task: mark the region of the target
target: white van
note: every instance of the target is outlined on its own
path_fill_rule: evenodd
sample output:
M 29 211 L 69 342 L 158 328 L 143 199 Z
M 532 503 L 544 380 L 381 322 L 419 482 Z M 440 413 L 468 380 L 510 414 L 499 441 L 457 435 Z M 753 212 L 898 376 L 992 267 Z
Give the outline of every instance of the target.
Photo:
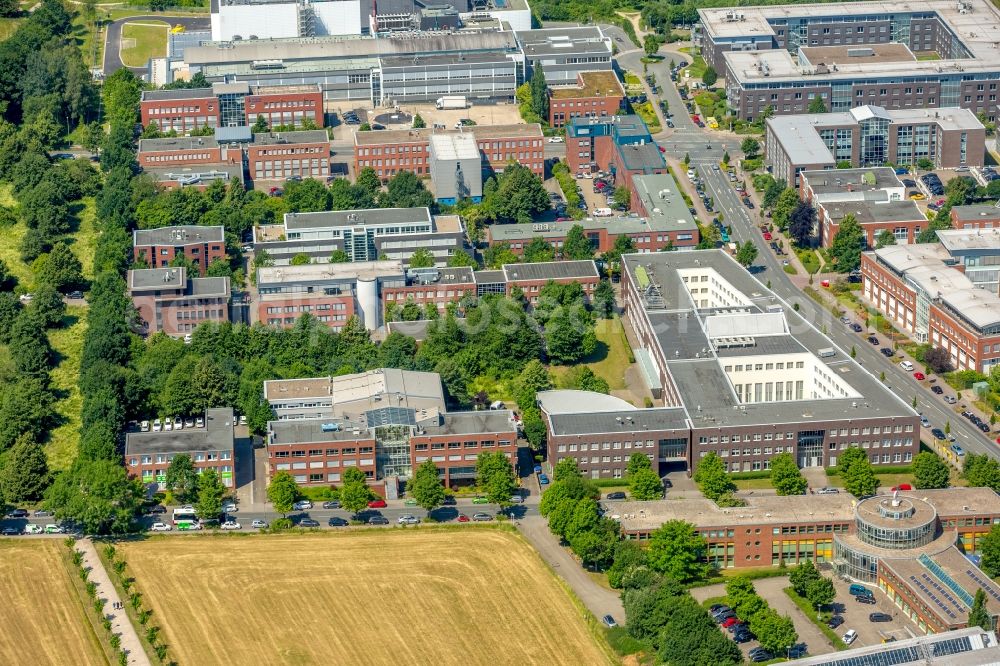
M 909 360 L 904 360 L 899 363 L 900 367 L 906 371 L 909 372 L 913 371 L 914 366 Z
M 609 208 L 596 208 L 593 213 L 594 217 L 613 217 L 613 211 Z

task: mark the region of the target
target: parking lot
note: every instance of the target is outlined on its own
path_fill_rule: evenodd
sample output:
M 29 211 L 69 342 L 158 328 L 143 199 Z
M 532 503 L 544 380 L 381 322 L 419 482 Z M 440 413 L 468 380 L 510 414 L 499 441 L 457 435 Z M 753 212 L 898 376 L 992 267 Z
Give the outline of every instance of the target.
M 902 614 L 899 610 L 875 584 L 865 584 L 865 587 L 873 592 L 876 604 L 866 604 L 858 602 L 849 593 L 850 582 L 834 577 L 834 584 L 836 591 L 836 602 L 843 609 L 838 613 L 845 619 L 844 623 L 834 631 L 841 637 L 850 629 L 854 629 L 859 636 L 851 647 L 869 646 L 881 644 L 885 639 L 892 637 L 900 640 L 921 634 L 909 618 Z M 892 622 L 870 622 L 869 615 L 876 612 L 884 613 L 893 616 Z M 823 575 L 830 575 L 831 571 L 826 570 Z

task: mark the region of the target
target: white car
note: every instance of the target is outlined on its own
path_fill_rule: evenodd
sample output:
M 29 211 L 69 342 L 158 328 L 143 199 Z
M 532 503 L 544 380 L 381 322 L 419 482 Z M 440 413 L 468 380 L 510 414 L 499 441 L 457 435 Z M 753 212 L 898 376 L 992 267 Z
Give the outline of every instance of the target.
M 190 417 L 188 417 L 184 419 L 184 427 L 187 428 L 193 428 L 195 424 L 194 419 Z
M 307 500 L 303 500 L 293 504 L 293 510 L 307 510 L 313 508 L 312 502 Z
M 238 507 L 234 502 L 230 502 L 225 504 L 222 508 L 224 513 L 233 513 L 238 512 Z
M 184 344 L 191 344 L 193 339 L 191 334 L 186 334 L 183 339 Z
M 175 430 L 179 430 L 183 429 L 183 422 L 181 418 L 176 416 L 173 420 L 173 427 Z
M 688 168 L 687 173 L 688 178 L 695 178 L 696 174 L 696 173 L 693 169 L 689 169 Z
M 548 143 L 561 143 L 564 141 L 563 137 L 559 136 L 553 136 L 548 139 Z
M 189 504 L 179 508 L 181 511 L 186 513 L 188 512 L 193 513 L 195 510 L 193 506 Z
M 161 522 L 156 522 L 150 527 L 150 531 L 159 532 L 167 532 L 172 530 L 171 525 Z
M 148 432 L 150 429 L 150 424 L 148 420 L 143 420 L 140 424 L 140 428 L 141 432 Z
M 172 417 L 168 417 L 164 419 L 163 426 L 164 431 L 173 431 L 173 422 Z
M 152 428 L 153 432 L 160 432 L 163 428 L 161 420 L 158 418 L 153 421 Z
M 220 525 L 220 528 L 224 530 L 240 530 L 242 527 L 240 523 L 236 521 L 231 520 L 225 522 Z
M 265 521 L 260 519 L 254 519 L 251 524 L 251 527 L 255 529 L 260 529 L 267 528 L 269 524 Z
M 195 418 L 195 427 L 201 428 L 204 427 L 204 418 L 200 416 Z
M 40 534 L 44 532 L 42 526 L 34 524 L 27 524 L 24 529 L 24 534 Z
M 56 524 L 47 524 L 44 529 L 46 534 L 62 534 L 66 532 L 64 528 Z
M 843 642 L 848 645 L 852 644 L 857 638 L 857 632 L 852 629 L 846 632 L 843 636 Z
M 411 514 L 403 514 L 398 519 L 398 524 L 416 524 L 420 523 L 420 519 L 415 516 Z
M 239 418 L 239 425 L 243 426 L 248 424 L 247 423 L 247 419 L 246 415 L 240 415 Z

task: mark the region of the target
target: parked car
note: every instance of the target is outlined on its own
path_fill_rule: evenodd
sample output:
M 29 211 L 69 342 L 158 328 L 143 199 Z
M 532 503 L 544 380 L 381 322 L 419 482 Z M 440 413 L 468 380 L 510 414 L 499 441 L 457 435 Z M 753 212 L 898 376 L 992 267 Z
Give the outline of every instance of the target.
M 33 517 L 37 518 L 46 517 L 50 517 L 54 514 L 50 511 L 42 509 L 38 509 L 33 513 Z
M 869 617 L 870 622 L 889 622 L 893 620 L 892 616 L 886 613 L 876 612 L 870 614 Z
M 817 490 L 816 494 L 822 495 L 829 494 L 839 494 L 839 489 L 832 487 L 824 487 Z
M 710 605 L 709 611 L 713 614 L 717 612 L 726 610 L 730 610 L 730 606 L 723 604 L 717 604 Z
M 939 428 L 932 428 L 931 433 L 936 439 L 943 440 L 947 438 L 943 430 Z
M 228 502 L 223 505 L 222 509 L 224 513 L 234 513 L 238 512 L 238 506 L 233 502 Z
M 151 531 L 158 532 L 164 532 L 171 531 L 172 527 L 169 524 L 161 522 L 154 522 L 150 528 Z
M 369 525 L 389 525 L 390 521 L 386 517 L 379 515 L 369 517 L 368 522 Z
M 341 505 L 339 501 L 335 500 L 331 501 L 327 501 L 322 504 L 322 508 L 327 509 L 338 509 Z
M 415 516 L 411 514 L 403 514 L 397 520 L 398 524 L 420 524 L 420 519 Z
M 40 525 L 32 524 L 27 524 L 24 528 L 24 534 L 40 534 L 44 533 L 44 529 Z
M 385 500 L 381 498 L 370 501 L 368 504 L 368 508 L 386 508 L 387 504 Z
M 894 354 L 894 351 L 890 348 L 884 347 L 880 349 L 880 353 L 887 358 L 891 358 Z
M 340 517 L 334 516 L 329 518 L 328 523 L 329 527 L 343 527 L 349 525 L 349 521 Z
M 5 536 L 16 536 L 22 534 L 22 532 L 16 528 L 11 526 L 7 526 L 0 530 L 0 535 Z
M 140 431 L 143 432 L 148 432 L 150 429 L 150 423 L 148 420 L 144 420 L 140 422 Z
M 834 615 L 827 621 L 827 626 L 831 629 L 836 629 L 844 623 L 844 618 L 839 615 Z
M 876 604 L 876 599 L 872 596 L 859 595 L 854 597 L 856 601 L 860 603 L 872 605 Z
M 465 514 L 461 513 L 456 517 L 457 522 L 463 523 L 468 522 L 470 521 L 469 517 Z
M 918 371 L 913 373 L 914 378 L 919 381 L 925 380 L 926 376 L 921 372 Z
M 751 631 L 742 625 L 737 630 L 733 632 L 733 640 L 737 643 L 744 643 L 755 639 L 755 637 Z
M 857 640 L 857 633 L 855 630 L 851 629 L 844 634 L 842 639 L 845 644 L 849 645 L 853 643 L 853 642 Z
M 850 585 L 849 590 L 849 594 L 853 596 L 874 596 L 871 590 L 863 585 L 854 583 Z
M 224 530 L 238 530 L 242 529 L 242 525 L 238 522 L 234 520 L 227 520 L 220 525 L 220 528 Z
M 931 392 L 937 395 L 941 395 L 944 392 L 941 386 L 937 385 L 933 385 L 930 390 L 931 390 Z
M 482 512 L 478 512 L 473 515 L 472 520 L 478 522 L 487 522 L 493 520 L 493 516 L 487 513 Z
M 613 628 L 618 626 L 612 615 L 606 615 L 602 617 L 602 622 L 609 628 Z
M 879 345 L 879 339 L 874 335 L 870 335 L 867 339 L 870 344 L 875 345 Z
M 293 504 L 293 509 L 299 511 L 304 510 L 308 510 L 313 508 L 312 502 L 308 500 L 301 500 Z
M 757 652 L 752 652 L 749 656 L 751 663 L 759 663 L 772 660 L 774 658 L 772 654 L 768 651 L 762 648 Z
M 863 330 L 861 325 L 857 323 L 854 323 L 850 325 L 850 327 L 854 332 L 859 333 Z
M 617 491 L 613 492 L 607 494 L 606 499 L 611 500 L 626 500 L 626 493 L 622 491 Z
M 62 534 L 67 531 L 61 526 L 56 524 L 47 524 L 44 529 L 46 534 Z
M 956 444 L 952 444 L 951 449 L 957 456 L 961 457 L 965 455 L 964 450 L 960 445 Z
M 723 628 L 728 628 L 739 623 L 739 619 L 734 615 L 727 618 L 720 623 Z
M 263 529 L 268 527 L 268 523 L 266 521 L 259 519 L 254 519 L 251 524 L 251 527 L 255 529 Z
M 948 395 L 943 398 L 944 402 L 948 404 L 953 405 L 957 403 L 957 399 L 953 396 Z
M 320 523 L 314 519 L 308 518 L 301 518 L 298 522 L 298 527 L 315 528 L 320 527 Z

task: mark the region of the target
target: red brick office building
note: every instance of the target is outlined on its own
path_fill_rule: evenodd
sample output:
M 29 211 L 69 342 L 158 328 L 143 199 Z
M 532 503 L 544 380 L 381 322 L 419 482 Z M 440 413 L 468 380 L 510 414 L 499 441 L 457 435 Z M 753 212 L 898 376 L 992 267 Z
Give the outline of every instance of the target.
M 174 137 L 140 140 L 137 155 L 137 160 L 141 168 L 161 168 L 200 165 L 229 164 L 242 164 L 242 153 L 239 149 L 223 148 L 212 136 L 199 136 L 197 137 Z
M 168 267 L 176 256 L 183 255 L 204 275 L 207 268 L 214 260 L 227 258 L 223 226 L 207 226 L 187 225 L 163 227 L 153 229 L 137 230 L 133 231 L 133 254 L 135 262 L 143 262 L 150 268 Z
M 211 127 L 253 126 L 259 116 L 263 116 L 270 126 L 302 126 L 306 120 L 318 127 L 324 127 L 324 111 L 322 93 L 319 84 L 301 85 L 250 86 L 245 82 L 232 83 L 218 83 L 206 88 L 143 91 L 140 101 L 141 122 L 145 128 L 154 123 L 163 132 L 175 131 L 184 134 L 198 128 Z
M 154 485 L 159 489 L 166 489 L 166 473 L 172 459 L 181 454 L 189 456 L 196 470 L 200 473 L 207 469 L 214 469 L 219 475 L 223 485 L 229 488 L 235 488 L 234 415 L 232 408 L 206 409 L 203 427 L 127 433 L 125 437 L 124 463 L 129 475 L 139 479 L 146 485 Z
M 619 112 L 625 97 L 624 89 L 613 71 L 588 71 L 578 73 L 576 86 L 549 88 L 549 124 L 553 127 L 562 127 L 573 118 L 584 117 L 614 116 Z
M 127 292 L 133 303 L 148 334 L 162 332 L 172 337 L 181 337 L 192 332 L 199 324 L 206 321 L 221 322 L 229 320 L 230 286 L 228 277 L 189 278 L 186 267 L 168 268 L 134 269 L 128 272 Z
M 359 132 L 355 133 L 354 168 L 355 174 L 367 167 L 373 168 L 380 179 L 386 180 L 401 171 L 409 171 L 421 176 L 430 176 L 429 136 L 433 133 L 471 132 L 479 148 L 484 168 L 500 173 L 509 162 L 515 162 L 529 168 L 540 177 L 544 177 L 544 138 L 539 124 L 517 125 L 479 125 L 456 130 L 424 128 L 420 129 Z
M 330 140 L 325 130 L 274 133 L 257 133 L 247 145 L 247 164 L 249 177 L 252 181 L 263 180 L 284 180 L 289 177 L 313 178 L 324 180 L 330 175 Z

